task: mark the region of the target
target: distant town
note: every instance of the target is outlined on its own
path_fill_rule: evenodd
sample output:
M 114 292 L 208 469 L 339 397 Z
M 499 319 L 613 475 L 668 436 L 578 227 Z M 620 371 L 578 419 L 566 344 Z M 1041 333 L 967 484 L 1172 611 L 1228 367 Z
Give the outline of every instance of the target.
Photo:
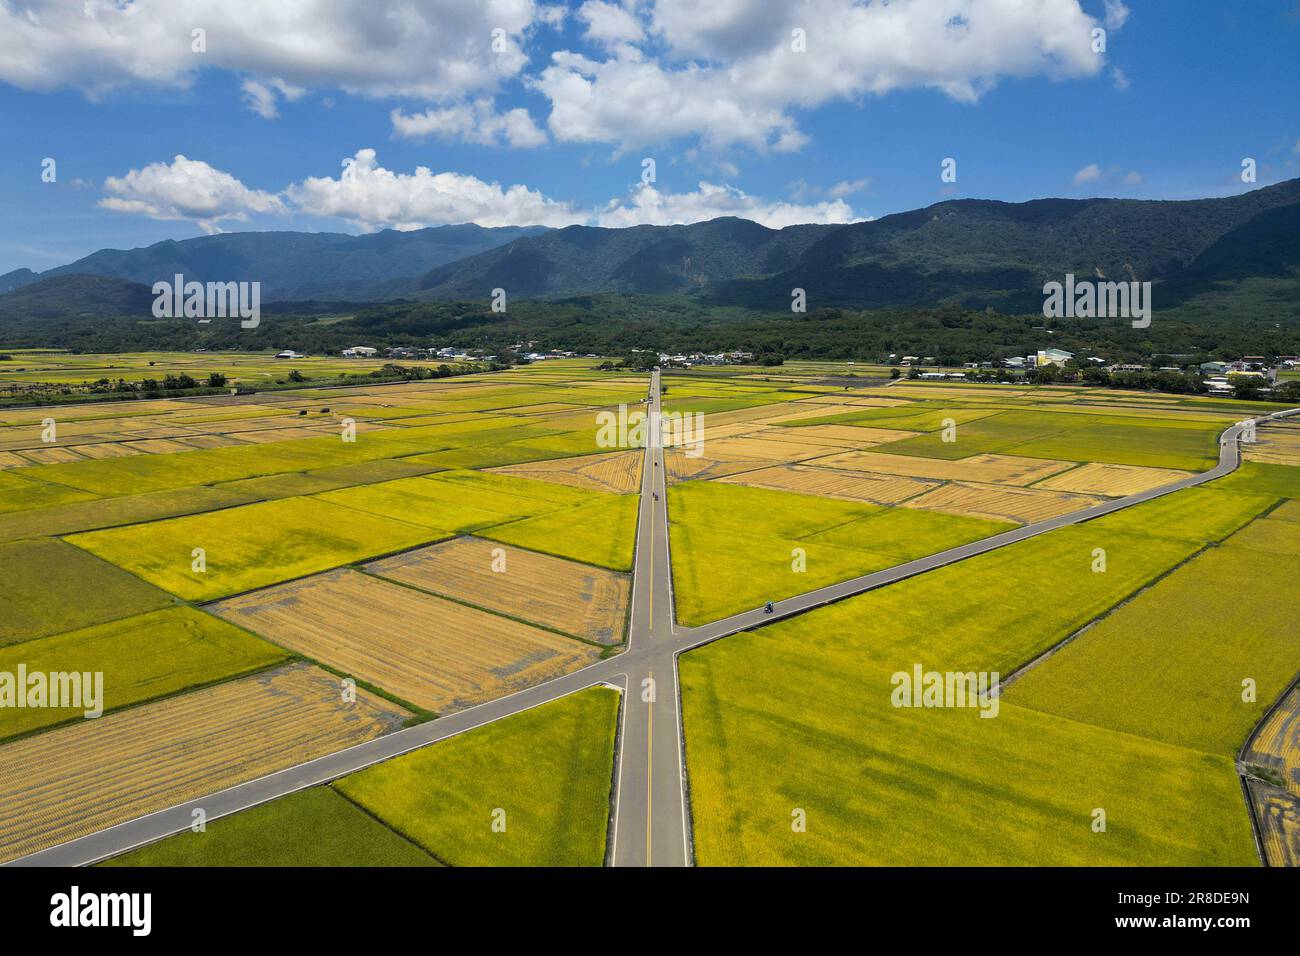
M 1058 348 L 1044 348 L 1028 354 L 964 363 L 961 368 L 938 367 L 934 356 L 889 353 L 879 363 L 845 362 L 845 375 L 870 377 L 885 374 L 892 378 L 986 382 L 1024 381 L 1034 384 L 1075 383 L 1178 392 L 1190 392 L 1254 399 L 1273 393 L 1300 390 L 1300 355 L 1245 355 L 1233 361 L 1202 361 L 1204 355 L 1182 354 L 1156 356 L 1148 364 L 1112 362 L 1100 354 L 1081 355 Z M 400 346 L 382 349 L 361 345 L 342 349 L 342 358 L 437 361 L 486 364 L 522 364 L 595 355 L 556 350 L 536 350 L 537 342 L 519 342 L 501 354 L 488 354 L 482 349 Z M 618 363 L 606 362 L 602 368 L 689 368 L 756 364 L 773 366 L 783 364 L 783 357 L 743 350 L 677 353 L 633 349 L 629 357 Z M 293 350 L 284 350 L 275 356 L 283 360 L 307 357 Z

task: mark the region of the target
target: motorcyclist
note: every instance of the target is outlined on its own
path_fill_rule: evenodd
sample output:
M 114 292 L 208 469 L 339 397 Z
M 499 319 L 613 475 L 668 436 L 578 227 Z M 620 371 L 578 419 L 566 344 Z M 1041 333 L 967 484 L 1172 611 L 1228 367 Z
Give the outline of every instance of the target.
M 764 612 L 770 614 L 774 612 L 774 607 L 773 602 L 769 601 L 765 603 Z

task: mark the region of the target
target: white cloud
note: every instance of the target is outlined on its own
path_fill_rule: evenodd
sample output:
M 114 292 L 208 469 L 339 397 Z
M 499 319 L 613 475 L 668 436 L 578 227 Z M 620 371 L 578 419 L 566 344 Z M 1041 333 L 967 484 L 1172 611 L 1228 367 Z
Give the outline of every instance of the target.
M 557 141 L 616 143 L 624 150 L 696 134 L 709 146 L 745 145 L 795 151 L 806 142 L 792 115 L 793 110 L 905 88 L 932 88 L 962 102 L 975 102 L 1001 78 L 1043 75 L 1055 78 L 1097 75 L 1104 61 L 1091 51 L 1091 30 L 1099 22 L 1082 11 L 1077 0 L 900 0 L 891 3 L 863 5 L 847 0 L 798 0 L 784 5 L 763 0 L 654 0 L 648 14 L 665 51 L 661 59 L 623 41 L 600 62 L 565 50 L 554 53 L 550 64 L 529 81 L 551 101 L 550 128 Z M 795 52 L 789 40 L 794 29 L 805 30 L 807 52 Z
M 769 146 L 795 147 L 801 144 L 792 119 L 784 115 L 780 105 L 765 104 L 759 96 L 730 96 L 723 81 L 710 70 L 693 67 L 678 71 L 668 70 L 626 48 L 613 58 L 600 63 L 567 51 L 555 52 L 552 62 L 532 83 L 552 102 L 548 123 L 556 139 L 569 142 L 614 142 L 627 149 L 698 133 L 707 145 L 718 147 L 743 142 L 760 149 Z
M 293 3 L 271 3 L 264 0 L 26 0 L 22 3 L 0 3 L 0 79 L 26 89 L 78 88 L 94 95 L 125 85 L 187 86 L 201 68 L 221 68 L 256 77 L 276 77 L 295 87 L 331 87 L 366 96 L 405 95 L 428 99 L 455 98 L 492 90 L 501 79 L 517 76 L 528 60 L 521 46 L 538 23 L 554 23 L 562 12 L 527 0 L 401 0 L 381 6 L 349 0 L 297 0 Z M 192 52 L 191 30 L 206 30 L 206 52 Z M 493 29 L 504 30 L 504 49 L 493 51 Z
M 1114 88 L 1120 91 L 1126 91 L 1130 88 L 1131 83 L 1122 69 L 1116 66 L 1111 69 L 1111 77 Z
M 431 136 L 444 140 L 456 140 L 490 146 L 504 143 L 513 148 L 524 148 L 537 146 L 546 143 L 546 134 L 538 128 L 526 110 L 519 108 L 496 114 L 492 101 L 485 97 L 469 103 L 463 103 L 415 114 L 406 114 L 399 108 L 393 110 L 390 116 L 395 136 L 411 139 Z
M 1101 176 L 1101 170 L 1098 164 L 1094 163 L 1086 166 L 1077 171 L 1073 178 L 1074 185 L 1078 186 L 1099 180 Z
M 1125 185 L 1134 186 L 1140 185 L 1145 181 L 1143 175 L 1136 171 L 1130 171 L 1124 176 L 1123 181 Z
M 614 45 L 622 43 L 638 43 L 645 39 L 644 29 L 634 13 L 615 3 L 609 3 L 602 0 L 586 0 L 577 11 L 577 17 L 587 24 L 585 34 L 586 38 L 595 43 L 606 45 Z
M 161 162 L 131 170 L 123 177 L 107 177 L 103 188 L 110 195 L 100 201 L 99 206 L 115 211 L 139 214 L 162 220 L 193 220 L 208 233 L 221 231 L 219 224 L 224 221 L 246 222 L 250 213 L 282 214 L 286 211 L 283 201 L 275 194 L 250 189 L 233 176 L 204 162 L 177 155 L 170 165 Z
M 1130 10 L 1122 0 L 1104 0 L 1104 22 L 1107 29 L 1116 30 L 1122 28 L 1129 18 Z
M 423 166 L 408 175 L 379 167 L 374 149 L 361 149 L 348 161 L 338 178 L 314 177 L 289 187 L 285 193 L 302 212 L 317 216 L 342 218 L 365 230 L 387 227 L 406 230 L 434 225 L 471 222 L 484 226 L 529 225 L 565 226 L 584 219 L 567 203 L 554 201 L 522 185 L 501 186 L 470 175 L 449 172 L 435 173 Z
M 727 216 L 746 218 L 773 228 L 803 223 L 843 223 L 860 220 L 842 199 L 806 204 L 764 200 L 729 186 L 700 182 L 694 192 L 676 194 L 661 192 L 649 184 L 633 189 L 630 201 L 612 200 L 595 217 L 596 224 L 608 227 L 619 227 L 644 224 L 665 225 L 691 223 Z
M 262 81 L 252 78 L 245 78 L 240 85 L 246 103 L 251 110 L 266 119 L 273 119 L 279 116 L 277 96 L 291 102 L 295 101 L 305 95 L 307 91 L 303 88 L 289 84 L 278 78 Z
M 867 188 L 871 181 L 869 177 L 864 177 L 850 181 L 841 181 L 835 184 L 827 190 L 827 194 L 834 198 L 840 198 L 860 192 Z
M 367 232 L 384 227 L 407 230 L 430 226 L 471 222 L 484 226 L 589 224 L 610 227 L 686 224 L 728 216 L 743 217 L 775 229 L 803 223 L 843 223 L 863 220 L 843 198 L 867 187 L 869 179 L 838 182 L 827 189 L 800 187 L 809 199 L 771 200 L 748 194 L 735 186 L 700 181 L 692 192 L 672 193 L 645 184 L 592 210 L 554 199 L 524 185 L 491 183 L 470 175 L 418 167 L 410 174 L 381 167 L 375 150 L 367 148 L 344 160 L 338 177 L 311 177 L 275 193 L 249 189 L 235 177 L 204 162 L 177 156 L 171 164 L 157 163 L 105 180 L 104 208 L 169 220 L 193 220 L 209 232 L 220 232 L 219 223 L 227 221 L 247 222 L 251 212 L 283 216 L 293 213 L 344 220 Z

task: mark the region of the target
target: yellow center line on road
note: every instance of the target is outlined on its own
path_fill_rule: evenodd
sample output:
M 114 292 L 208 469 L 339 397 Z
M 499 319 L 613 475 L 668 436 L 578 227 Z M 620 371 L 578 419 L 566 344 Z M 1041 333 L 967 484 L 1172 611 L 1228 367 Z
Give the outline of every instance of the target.
M 653 631 L 654 589 L 654 564 L 655 525 L 653 514 L 653 502 L 652 505 L 652 516 L 650 528 L 650 534 L 648 592 L 649 620 L 649 630 Z
M 647 735 L 647 809 L 646 832 L 646 867 L 652 866 L 652 823 L 653 774 L 652 770 L 653 758 L 653 717 L 652 710 L 655 692 L 653 681 L 653 672 L 649 670 L 648 675 L 650 682 L 651 694 L 647 704 L 647 718 L 648 722 Z

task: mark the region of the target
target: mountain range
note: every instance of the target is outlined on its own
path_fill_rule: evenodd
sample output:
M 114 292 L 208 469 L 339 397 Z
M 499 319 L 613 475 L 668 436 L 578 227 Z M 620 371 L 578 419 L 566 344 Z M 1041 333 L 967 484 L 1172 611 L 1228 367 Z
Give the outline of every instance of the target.
M 437 266 L 545 231 L 545 227 L 512 227 L 488 228 L 467 224 L 400 232 L 389 230 L 358 236 L 337 233 L 275 232 L 225 233 L 178 241 L 166 240 L 144 248 L 128 250 L 104 249 L 71 263 L 38 274 L 24 268 L 0 276 L 0 292 L 7 292 L 45 279 L 74 275 L 89 275 L 150 285 L 182 273 L 188 281 L 261 281 L 263 301 L 322 299 L 354 301 L 386 301 L 418 290 L 420 277 Z
M 702 303 L 788 313 L 793 289 L 805 289 L 809 308 L 921 308 L 944 304 L 1014 313 L 1039 310 L 1043 283 L 1073 273 L 1076 277 L 1152 281 L 1161 289 L 1161 306 L 1170 307 L 1262 280 L 1268 283 L 1270 305 L 1300 318 L 1300 179 L 1229 197 L 1181 201 L 1047 199 L 1016 203 L 961 198 L 874 220 L 838 225 L 797 225 L 775 230 L 741 218 L 721 218 L 689 225 L 490 229 L 466 225 L 358 236 L 288 232 L 236 233 L 159 243 L 140 250 L 105 250 L 41 274 L 19 269 L 0 278 L 0 316 L 105 311 L 136 312 L 143 287 L 182 272 L 188 280 L 261 280 L 263 302 L 375 303 L 397 299 L 485 302 L 497 287 L 512 297 L 556 299 L 612 293 L 688 295 Z M 86 275 L 122 284 L 86 282 Z

